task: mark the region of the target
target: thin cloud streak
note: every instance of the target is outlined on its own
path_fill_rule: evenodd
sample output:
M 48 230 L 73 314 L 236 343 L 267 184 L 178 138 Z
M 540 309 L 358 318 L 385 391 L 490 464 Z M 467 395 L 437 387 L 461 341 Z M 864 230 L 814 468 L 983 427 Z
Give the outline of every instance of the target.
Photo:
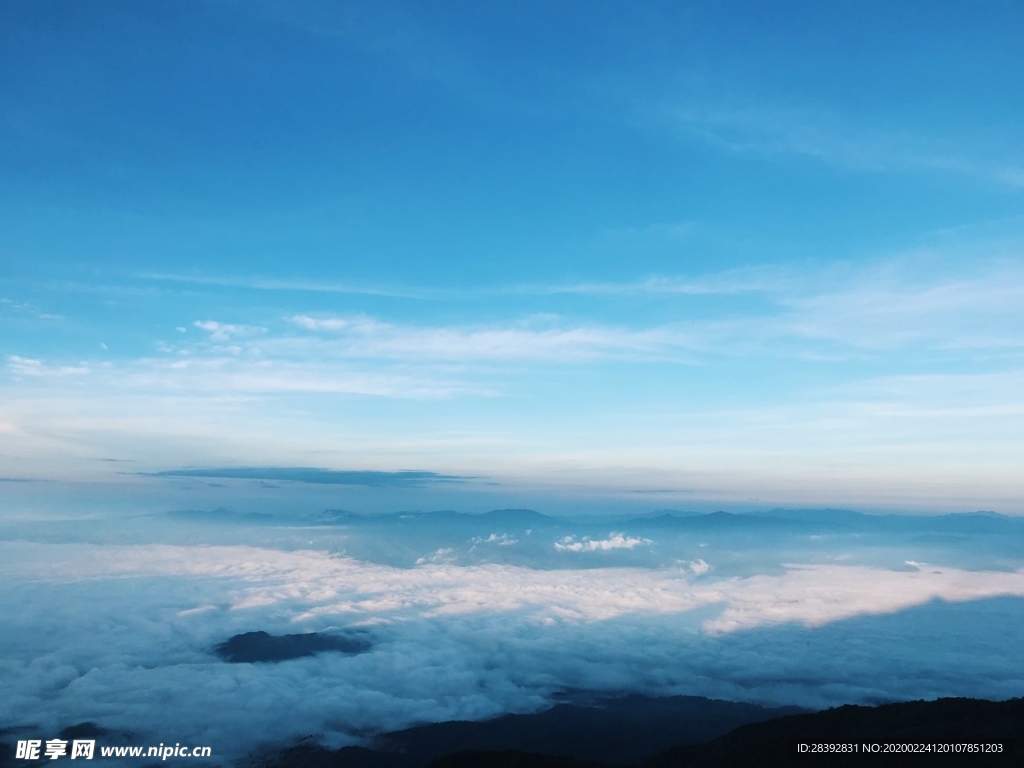
M 724 273 L 701 279 L 689 279 L 674 277 L 656 277 L 634 282 L 594 282 L 545 286 L 541 285 L 529 285 L 513 286 L 499 291 L 506 294 L 523 295 L 550 296 L 562 295 L 615 296 L 676 295 L 709 296 L 718 295 L 727 296 L 739 294 L 766 292 L 780 282 L 761 279 L 762 270 L 751 269 Z
M 335 317 L 319 318 L 302 315 L 288 318 L 290 322 L 308 330 L 346 333 L 342 340 L 329 345 L 321 342 L 318 347 L 321 351 L 356 357 L 446 361 L 514 361 L 525 360 L 565 362 L 611 359 L 675 359 L 682 362 L 679 352 L 688 349 L 687 336 L 676 328 L 667 326 L 634 330 L 621 327 L 593 325 L 586 326 L 534 328 L 529 320 L 513 326 L 481 327 L 425 327 L 392 325 L 364 317 L 342 318 Z
M 440 289 L 409 289 L 393 287 L 369 286 L 322 281 L 296 279 L 223 275 L 219 276 L 206 276 L 168 273 L 141 273 L 134 276 L 138 279 L 159 282 L 200 285 L 268 291 L 321 293 L 351 295 L 363 295 L 393 298 L 418 299 L 441 299 L 451 296 L 453 292 Z
M 135 473 L 144 476 L 158 478 L 188 478 L 266 480 L 332 485 L 351 485 L 371 487 L 421 487 L 435 483 L 457 483 L 467 481 L 471 478 L 419 470 L 402 470 L 395 472 L 367 471 L 341 471 L 310 467 L 247 467 L 213 468 L 202 467 Z
M 703 108 L 679 107 L 668 104 L 654 111 L 659 117 L 688 135 L 717 148 L 737 154 L 754 154 L 769 158 L 788 156 L 808 157 L 833 166 L 858 172 L 873 173 L 904 171 L 930 171 L 969 176 L 1014 189 L 1024 187 L 1024 161 L 1016 157 L 999 160 L 973 158 L 962 154 L 963 141 L 953 144 L 904 131 L 850 128 L 847 120 L 823 112 L 753 105 L 735 108 Z

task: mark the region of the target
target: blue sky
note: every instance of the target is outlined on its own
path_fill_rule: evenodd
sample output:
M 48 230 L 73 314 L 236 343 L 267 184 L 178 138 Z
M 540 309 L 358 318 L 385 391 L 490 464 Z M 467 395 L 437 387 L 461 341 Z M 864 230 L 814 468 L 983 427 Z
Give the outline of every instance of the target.
M 316 733 L 334 747 L 418 723 L 537 710 L 573 691 L 691 695 L 813 706 L 957 696 L 1020 696 L 1024 585 L 1020 521 L 982 515 L 868 519 L 824 510 L 1024 513 L 1024 6 L 1019 2 L 509 3 L 198 0 L 176 3 L 0 1 L 0 576 L 16 587 L 0 591 L 0 729 L 41 739 L 82 721 L 168 743 L 212 744 L 220 760 L 251 751 L 254 739 L 284 745 Z M 210 650 L 236 633 L 356 630 L 374 638 L 368 654 L 326 654 L 276 665 L 223 665 Z M 529 508 L 560 517 L 407 513 Z M 680 512 L 766 512 L 778 518 L 684 517 Z
M 618 496 L 660 490 L 673 505 L 695 500 L 1022 511 L 1024 437 L 1024 151 L 1021 147 L 1024 13 L 1018 3 L 783 3 L 347 4 L 320 2 L 75 3 L 15 1 L 0 10 L 0 477 L 146 484 L 134 474 L 195 466 L 297 466 L 352 471 L 413 469 L 473 477 L 514 493 Z

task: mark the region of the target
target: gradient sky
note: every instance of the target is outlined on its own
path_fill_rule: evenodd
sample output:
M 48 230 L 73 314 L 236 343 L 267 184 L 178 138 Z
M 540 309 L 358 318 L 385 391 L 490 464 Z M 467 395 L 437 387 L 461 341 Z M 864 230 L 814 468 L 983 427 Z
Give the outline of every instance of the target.
M 289 466 L 470 475 L 509 488 L 616 494 L 663 490 L 665 498 L 1024 511 L 1024 9 L 1019 2 L 959 3 L 347 3 L 214 0 L 172 4 L 9 0 L 0 14 L 0 478 L 149 483 L 117 472 L 160 472 L 184 467 Z

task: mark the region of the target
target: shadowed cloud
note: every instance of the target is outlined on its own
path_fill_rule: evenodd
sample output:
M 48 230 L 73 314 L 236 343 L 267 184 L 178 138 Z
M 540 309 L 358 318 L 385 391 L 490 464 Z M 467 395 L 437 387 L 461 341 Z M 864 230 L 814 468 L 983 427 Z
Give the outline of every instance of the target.
M 235 467 L 231 468 L 187 468 L 138 474 L 149 477 L 242 479 L 268 481 L 286 481 L 316 484 L 367 486 L 372 487 L 400 487 L 421 486 L 433 483 L 458 483 L 472 478 L 418 470 L 402 470 L 393 472 L 379 471 L 342 471 L 308 467 Z

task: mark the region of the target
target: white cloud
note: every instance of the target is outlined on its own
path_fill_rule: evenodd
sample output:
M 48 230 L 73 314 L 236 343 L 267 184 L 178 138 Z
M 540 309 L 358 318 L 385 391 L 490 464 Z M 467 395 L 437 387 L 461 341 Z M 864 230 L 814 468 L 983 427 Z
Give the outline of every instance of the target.
M 307 330 L 316 331 L 329 331 L 333 332 L 346 331 L 361 333 L 368 333 L 387 330 L 393 327 L 388 324 L 379 322 L 364 315 L 359 315 L 348 317 L 328 317 L 318 318 L 307 315 L 296 315 L 285 318 L 286 320 Z
M 498 546 L 512 546 L 519 543 L 517 539 L 506 533 L 497 534 L 492 532 L 488 537 L 473 537 L 470 541 L 473 546 L 480 544 L 494 544 Z
M 288 317 L 289 321 L 309 330 L 341 330 L 350 327 L 350 321 L 342 318 L 333 318 L 319 319 L 313 318 L 307 315 Z
M 237 336 L 246 336 L 264 332 L 266 329 L 260 326 L 229 324 L 222 323 L 211 320 L 201 321 L 197 320 L 192 324 L 196 327 L 209 333 L 211 341 L 222 342 L 226 342 Z
M 454 562 L 454 548 L 444 547 L 437 549 L 428 556 L 419 558 L 414 562 L 418 566 L 429 564 L 448 563 Z M 362 606 L 370 606 L 381 605 L 381 603 L 376 601 L 363 601 Z
M 965 601 L 1000 595 L 1024 596 L 1024 571 L 972 571 L 915 563 L 914 570 L 888 570 L 861 565 L 786 565 L 783 574 L 691 582 L 671 571 L 622 568 L 547 571 L 504 565 L 453 566 L 453 549 L 441 547 L 412 570 L 380 565 L 314 551 L 290 552 L 241 546 L 188 547 L 168 545 L 120 546 L 35 544 L 27 542 L 0 542 L 4 565 L 0 569 L 6 579 L 30 578 L 53 582 L 151 576 L 232 579 L 237 585 L 226 607 L 286 605 L 300 617 L 337 614 L 404 620 L 423 615 L 531 610 L 539 618 L 554 609 L 582 620 L 602 620 L 633 613 L 677 613 L 708 605 L 724 605 L 720 615 L 703 623 L 705 631 L 726 632 L 768 624 L 793 622 L 812 627 L 867 613 L 891 613 L 932 600 Z M 650 541 L 612 533 L 607 540 L 563 538 L 559 551 L 599 551 L 634 547 Z M 699 559 L 690 564 L 694 573 L 707 574 L 708 563 Z
M 21 357 L 16 355 L 8 355 L 7 360 L 7 368 L 14 376 L 47 377 L 55 377 L 78 376 L 90 373 L 89 365 L 84 362 L 76 366 L 50 366 L 37 359 Z
M 652 540 L 626 536 L 622 533 L 612 532 L 607 539 L 599 540 L 594 540 L 588 537 L 584 537 L 578 541 L 572 536 L 567 536 L 554 544 L 555 550 L 564 552 L 605 551 L 619 549 L 632 549 L 642 544 L 651 544 Z
M 704 559 L 697 559 L 690 562 L 688 568 L 689 566 L 690 571 L 699 576 L 707 573 L 712 568 Z

